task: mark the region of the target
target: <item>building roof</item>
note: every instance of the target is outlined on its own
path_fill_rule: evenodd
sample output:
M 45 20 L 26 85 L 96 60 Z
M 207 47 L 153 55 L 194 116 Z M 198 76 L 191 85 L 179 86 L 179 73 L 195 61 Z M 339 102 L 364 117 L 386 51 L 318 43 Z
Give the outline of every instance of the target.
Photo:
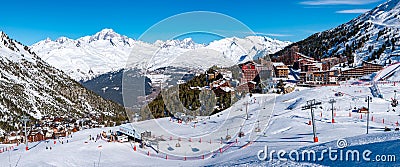
M 319 62 L 314 60 L 301 58 L 302 59 L 297 60 L 299 61 L 303 61 L 303 60 L 307 62 L 313 63 L 317 63 Z
M 374 66 L 379 66 L 383 67 L 383 65 L 375 63 L 364 61 L 363 60 L 363 66 L 365 64 L 376 65 Z
M 18 140 L 22 139 L 22 136 L 18 135 L 19 136 L 9 136 L 7 137 L 9 141 L 10 140 Z
M 226 92 L 232 92 L 235 90 L 229 87 L 221 87 L 219 88 Z
M 299 52 L 295 52 L 302 57 L 305 57 L 303 58 L 314 60 L 314 58 L 307 56 Z
M 141 133 L 146 132 L 146 131 L 140 128 L 139 128 L 132 124 L 124 124 L 119 126 L 119 130 L 117 130 L 125 134 L 136 138 L 139 139 L 141 138 Z
M 287 67 L 276 67 L 276 69 L 281 70 L 289 70 L 289 68 Z
M 353 70 L 362 70 L 363 67 L 361 66 L 357 67 L 351 68 L 343 70 L 341 71 L 343 72 L 347 72 Z
M 279 66 L 284 66 L 286 65 L 282 62 L 273 62 L 273 65 L 274 67 Z

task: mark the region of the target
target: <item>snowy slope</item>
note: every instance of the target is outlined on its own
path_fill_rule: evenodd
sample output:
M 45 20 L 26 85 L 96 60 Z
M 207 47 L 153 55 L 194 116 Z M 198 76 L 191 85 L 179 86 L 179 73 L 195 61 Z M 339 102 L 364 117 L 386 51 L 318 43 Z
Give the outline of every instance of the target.
M 247 37 L 243 39 L 239 38 L 228 38 L 212 42 L 208 45 L 198 44 L 191 39 L 161 41 L 159 40 L 154 43 L 148 43 L 135 40 L 119 34 L 110 29 L 105 29 L 91 36 L 87 36 L 74 40 L 65 37 L 61 37 L 54 41 L 47 39 L 39 42 L 31 46 L 32 50 L 36 52 L 41 58 L 50 64 L 63 71 L 76 80 L 89 80 L 98 75 L 125 68 L 125 66 L 142 69 L 155 69 L 168 66 L 202 68 L 207 68 L 213 65 L 220 65 L 227 66 L 233 63 L 238 63 L 239 58 L 244 55 L 248 55 L 248 60 L 274 53 L 291 43 L 271 39 L 267 37 L 253 36 Z
M 123 108 L 115 103 L 105 100 L 84 88 L 80 84 L 73 80 L 64 73 L 46 63 L 27 47 L 16 41 L 8 37 L 4 32 L 0 32 L 0 124 L 0 137 L 2 131 L 1 129 L 9 131 L 12 130 L 18 130 L 20 127 L 20 120 L 21 115 L 25 115 L 30 116 L 31 120 L 40 119 L 43 115 L 54 116 L 65 116 L 71 118 L 80 118 L 83 114 L 94 113 L 98 114 L 100 113 L 113 111 L 120 112 L 124 112 Z M 105 111 L 101 110 L 105 105 L 110 106 L 109 111 Z
M 388 163 L 376 162 L 353 162 L 341 161 L 307 162 L 279 161 L 275 159 L 271 161 L 260 161 L 257 157 L 258 151 L 263 150 L 265 146 L 269 146 L 269 150 L 284 151 L 311 149 L 317 151 L 329 148 L 339 149 L 336 143 L 338 139 L 346 139 L 349 148 L 361 150 L 372 149 L 373 155 L 382 154 L 400 156 L 398 151 L 400 132 L 384 132 L 383 127 L 396 128 L 395 122 L 399 120 L 399 112 L 387 112 L 388 101 L 398 87 L 391 85 L 379 85 L 386 99 L 374 98 L 371 104 L 371 117 L 375 117 L 370 122 L 370 134 L 365 135 L 366 114 L 352 113 L 350 108 L 365 106 L 364 97 L 372 94 L 367 86 L 352 86 L 348 83 L 340 86 L 305 89 L 290 94 L 277 96 L 265 95 L 255 95 L 251 98 L 247 97 L 221 113 L 202 119 L 195 128 L 192 123 L 186 125 L 173 122 L 165 118 L 136 123 L 132 124 L 139 129 L 151 130 L 153 135 L 159 138 L 159 147 L 161 152 L 157 154 L 152 148 L 144 149 L 137 147 L 137 151 L 133 151 L 134 143 L 116 143 L 100 140 L 96 142 L 87 140 L 89 135 L 95 135 L 103 131 L 117 130 L 117 128 L 92 129 L 78 132 L 71 138 L 57 140 L 55 145 L 53 141 L 38 143 L 30 143 L 31 150 L 25 152 L 23 144 L 17 147 L 15 151 L 0 153 L 0 164 L 13 166 L 17 163 L 22 166 L 149 166 L 305 166 L 336 165 L 343 166 L 349 165 L 374 166 L 397 166 L 395 162 Z M 312 126 L 307 124 L 310 119 L 310 110 L 301 110 L 301 105 L 314 98 L 322 102 L 322 106 L 315 109 L 317 132 L 319 143 L 313 143 Z M 331 106 L 328 102 L 338 90 L 343 92 L 344 96 L 335 98 L 335 124 L 331 124 Z M 249 105 L 249 112 L 250 118 L 246 121 L 243 103 L 247 101 L 253 102 Z M 220 137 L 225 137 L 227 127 L 232 139 L 221 144 Z M 300 101 L 298 106 L 291 110 L 285 109 L 296 101 Z M 245 137 L 241 138 L 236 137 L 239 129 L 245 133 Z M 260 122 L 261 132 L 255 132 L 258 119 Z M 181 147 L 174 146 L 178 141 L 178 137 L 181 137 L 180 143 Z M 52 150 L 46 150 L 45 146 L 52 147 Z M 221 153 L 219 148 L 223 148 L 223 152 Z M 200 155 L 206 155 L 204 159 Z M 238 143 L 234 142 L 238 138 Z M 248 141 L 253 141 L 250 145 Z
M 362 47 L 356 50 L 356 55 L 355 59 L 358 64 L 365 60 L 374 60 L 378 63 L 385 65 L 388 63 L 392 63 L 398 61 L 398 57 L 391 57 L 392 54 L 396 55 L 400 50 L 399 46 L 400 32 L 400 0 L 389 0 L 368 12 L 351 21 L 348 28 L 352 28 L 350 25 L 361 27 L 361 30 L 346 43 L 350 44 L 353 42 L 359 43 L 361 39 L 365 37 L 369 37 L 369 38 Z M 378 53 L 375 56 L 373 52 Z M 372 48 L 370 52 L 370 48 Z M 389 61 L 389 59 L 393 59 Z
M 317 33 L 303 40 L 292 44 L 298 46 L 301 53 L 315 58 L 334 57 L 334 56 L 338 57 L 343 56 L 348 58 L 350 63 L 354 63 L 354 65 L 361 65 L 363 61 L 375 62 L 384 65 L 399 62 L 400 44 L 400 7 L 399 0 L 388 0 L 375 8 L 357 17 L 350 21 L 332 29 Z M 282 55 L 284 52 L 280 52 L 277 56 Z

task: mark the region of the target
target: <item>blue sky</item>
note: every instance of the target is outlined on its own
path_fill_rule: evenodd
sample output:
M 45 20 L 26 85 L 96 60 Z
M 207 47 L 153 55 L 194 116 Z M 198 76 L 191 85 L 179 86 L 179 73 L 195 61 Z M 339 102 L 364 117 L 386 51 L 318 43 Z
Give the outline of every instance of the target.
M 297 41 L 305 38 L 313 33 L 329 29 L 337 26 L 350 20 L 366 10 L 374 7 L 385 1 L 383 0 L 260 0 L 256 1 L 248 0 L 164 0 L 158 1 L 154 0 L 144 1 L 128 0 L 124 1 L 120 0 L 107 1 L 103 0 L 92 1 L 80 0 L 61 0 L 57 1 L 51 0 L 31 1 L 8 1 L 2 2 L 2 16 L 0 16 L 0 30 L 4 31 L 13 38 L 27 45 L 30 45 L 48 37 L 55 39 L 61 36 L 66 36 L 73 39 L 88 35 L 92 35 L 104 28 L 110 28 L 123 35 L 136 39 L 150 27 L 160 21 L 168 17 L 185 12 L 198 11 L 210 11 L 225 14 L 237 19 L 251 28 L 254 32 L 267 35 L 273 38 L 284 40 Z

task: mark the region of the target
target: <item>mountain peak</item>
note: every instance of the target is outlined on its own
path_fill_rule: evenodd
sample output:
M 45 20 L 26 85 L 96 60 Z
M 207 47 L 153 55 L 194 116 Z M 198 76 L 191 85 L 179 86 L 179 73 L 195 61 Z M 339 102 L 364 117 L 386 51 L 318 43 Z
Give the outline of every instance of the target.
M 3 31 L 0 31 L 0 37 L 1 39 L 5 38 L 9 38 L 7 34 Z
M 103 29 L 99 32 L 97 33 L 108 34 L 117 34 L 113 29 L 109 28 L 105 28 Z
M 394 26 L 400 23 L 398 15 L 400 14 L 400 0 L 390 0 L 388 1 L 383 3 L 378 6 L 355 19 L 353 19 L 353 22 L 360 22 L 369 21 L 375 24 L 377 24 L 387 26 Z
M 54 41 L 57 42 L 61 44 L 62 44 L 68 41 L 72 41 L 73 40 L 66 37 L 62 36 L 64 37 L 60 37 Z M 48 40 L 47 38 L 46 41 Z
M 0 45 L 4 46 L 14 51 L 19 51 L 19 50 L 16 45 L 15 43 L 16 42 L 12 40 L 5 32 L 1 31 L 0 34 Z
M 186 38 L 182 39 L 177 39 L 162 41 L 163 40 L 158 40 L 155 42 L 154 43 L 155 46 L 166 48 L 169 47 L 177 47 L 187 49 L 193 49 L 197 47 L 203 46 L 202 44 L 198 44 L 191 38 Z
M 49 42 L 52 41 L 51 38 L 47 37 L 45 40 L 45 42 Z
M 387 1 L 388 2 L 382 4 L 377 7 L 379 8 L 383 8 L 381 7 L 388 9 L 386 10 L 391 10 L 397 8 L 399 8 L 400 2 L 400 0 L 391 0 Z
M 113 38 L 122 38 L 123 36 L 117 33 L 112 29 L 111 29 L 105 28 L 107 29 L 104 29 L 90 37 L 90 41 L 105 40 L 109 40 Z

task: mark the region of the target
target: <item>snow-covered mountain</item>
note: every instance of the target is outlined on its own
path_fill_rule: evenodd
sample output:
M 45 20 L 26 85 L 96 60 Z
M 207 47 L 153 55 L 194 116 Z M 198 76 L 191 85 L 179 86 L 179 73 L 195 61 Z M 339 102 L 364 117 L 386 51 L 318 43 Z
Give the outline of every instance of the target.
M 65 37 L 61 37 L 53 41 L 48 38 L 48 39 L 41 41 L 31 46 L 32 50 L 36 52 L 42 59 L 57 68 L 62 70 L 74 79 L 79 80 L 83 79 L 86 80 L 109 71 L 117 70 L 125 65 L 127 57 L 127 53 L 129 53 L 135 40 L 120 35 L 109 29 L 105 29 L 91 36 L 87 36 L 74 40 Z
M 291 44 L 288 48 L 295 45 L 299 46 L 300 52 L 313 57 L 318 58 L 337 56 L 347 56 L 352 64 L 354 60 L 354 65 L 359 65 L 364 61 L 371 61 L 382 64 L 392 63 L 395 61 L 400 61 L 399 56 L 394 56 L 400 54 L 400 5 L 399 0 L 389 0 L 371 10 L 348 22 L 337 27 L 323 32 L 317 33 L 301 41 Z M 277 55 L 281 55 L 286 49 L 276 54 Z
M 65 37 L 61 37 L 54 41 L 47 39 L 39 42 L 31 46 L 32 50 L 36 52 L 41 58 L 57 68 L 62 70 L 76 80 L 88 80 L 105 73 L 119 70 L 124 68 L 155 69 L 168 66 L 200 68 L 207 68 L 214 65 L 228 66 L 238 62 L 243 55 L 249 55 L 245 60 L 248 60 L 274 53 L 291 43 L 289 42 L 283 42 L 266 37 L 256 36 L 250 36 L 242 39 L 234 37 L 215 41 L 207 45 L 195 43 L 192 39 L 157 41 L 153 43 L 148 43 L 135 40 L 119 34 L 110 29 L 105 29 L 91 36 L 87 36 L 74 40 Z
M 0 125 L 0 134 L 6 130 L 15 130 L 21 128 L 20 119 L 23 114 L 30 116 L 31 120 L 39 119 L 43 116 L 64 116 L 73 119 L 78 119 L 90 114 L 94 115 L 99 114 L 103 114 L 111 116 L 115 113 L 119 112 L 124 113 L 124 108 L 113 102 L 104 100 L 99 96 L 81 86 L 80 84 L 61 71 L 51 66 L 45 62 L 27 47 L 16 41 L 8 37 L 4 32 L 0 32 Z M 57 40 L 60 42 L 69 43 L 68 39 L 65 38 Z

